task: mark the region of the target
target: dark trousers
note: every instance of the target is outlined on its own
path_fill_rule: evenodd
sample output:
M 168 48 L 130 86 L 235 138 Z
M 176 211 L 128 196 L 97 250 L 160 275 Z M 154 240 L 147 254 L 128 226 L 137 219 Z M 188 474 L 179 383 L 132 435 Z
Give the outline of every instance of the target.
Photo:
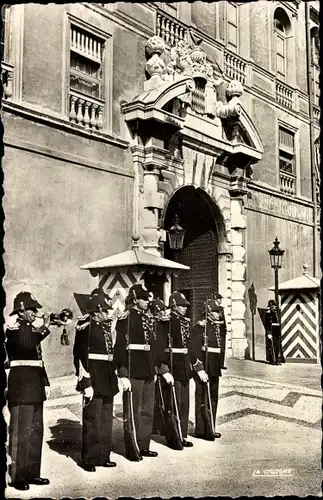
M 272 364 L 282 363 L 285 362 L 282 350 L 281 340 L 281 336 L 277 337 L 273 336 L 270 340 L 267 335 L 266 338 L 266 358 L 269 363 Z
M 225 359 L 226 340 L 226 335 L 222 335 L 220 336 L 221 342 L 220 360 L 220 364 L 221 368 L 224 367 Z
M 154 380 L 145 380 L 130 378 L 133 396 L 133 405 L 134 419 L 138 446 L 141 451 L 150 449 L 149 448 L 153 425 L 155 391 L 155 385 Z
M 205 431 L 204 425 L 204 421 L 201 407 L 202 405 L 204 393 L 203 388 L 206 385 L 202 383 L 197 374 L 194 378 L 196 383 L 195 398 L 195 433 L 199 436 L 203 436 Z M 210 381 L 210 393 L 212 406 L 214 429 L 216 428 L 216 416 L 218 403 L 219 383 L 219 377 L 213 377 Z
M 35 404 L 9 404 L 10 415 L 9 436 L 9 452 L 12 462 L 9 468 L 9 472 L 12 482 L 26 482 L 40 476 L 41 456 L 43 437 L 43 402 Z
M 94 396 L 89 405 L 83 408 L 83 436 L 81 457 L 83 464 L 96 465 L 101 465 L 110 460 L 110 456 L 112 440 L 113 406 L 113 397 L 98 396 Z

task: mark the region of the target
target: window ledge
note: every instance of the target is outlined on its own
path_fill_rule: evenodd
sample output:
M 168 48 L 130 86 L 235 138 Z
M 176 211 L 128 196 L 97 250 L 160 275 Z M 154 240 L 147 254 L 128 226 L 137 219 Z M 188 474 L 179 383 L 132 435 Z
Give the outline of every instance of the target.
M 33 109 L 32 107 L 3 100 L 2 105 L 3 112 L 7 112 L 22 116 L 28 119 L 47 124 L 49 126 L 63 130 L 95 140 L 103 142 L 125 149 L 129 147 L 129 142 L 106 132 L 94 131 L 90 129 L 85 129 L 84 126 L 71 122 L 66 118 L 58 117 Z

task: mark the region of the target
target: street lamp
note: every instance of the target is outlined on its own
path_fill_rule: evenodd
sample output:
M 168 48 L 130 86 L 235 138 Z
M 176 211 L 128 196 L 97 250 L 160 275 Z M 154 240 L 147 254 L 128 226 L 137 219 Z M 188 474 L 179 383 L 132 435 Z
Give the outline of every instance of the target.
M 178 214 L 175 214 L 173 221 L 174 225 L 167 231 L 169 241 L 169 245 L 171 250 L 174 250 L 175 254 L 175 258 L 176 260 L 179 252 L 183 247 L 184 240 L 184 236 L 186 231 L 180 226 Z
M 275 269 L 274 270 L 275 278 L 275 299 L 277 307 L 279 310 L 278 293 L 278 271 L 282 266 L 282 260 L 285 250 L 281 249 L 279 246 L 280 243 L 276 235 L 275 241 L 273 242 L 274 246 L 271 250 L 268 251 L 270 256 L 271 268 Z

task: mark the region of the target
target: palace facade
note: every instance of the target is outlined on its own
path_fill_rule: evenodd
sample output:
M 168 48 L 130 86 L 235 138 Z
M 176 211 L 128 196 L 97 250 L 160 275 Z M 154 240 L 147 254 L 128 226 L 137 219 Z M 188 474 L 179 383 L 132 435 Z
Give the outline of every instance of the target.
M 319 152 L 319 2 L 258 2 L 131 3 L 27 4 L 5 5 L 2 9 L 3 26 L 2 45 L 2 80 L 3 84 L 2 117 L 5 130 L 4 199 L 6 319 L 10 313 L 14 296 L 24 288 L 37 297 L 45 310 L 56 311 L 68 306 L 76 316 L 82 313 L 81 299 L 100 283 L 112 295 L 115 311 L 122 309 L 125 294 L 133 282 L 141 279 L 151 291 L 167 300 L 172 289 L 182 289 L 192 303 L 190 314 L 196 320 L 206 297 L 218 290 L 223 296 L 228 328 L 227 357 L 265 359 L 265 344 L 262 314 L 274 292 L 268 290 L 275 280 L 268 255 L 276 235 L 285 253 L 278 279 L 282 282 L 300 275 L 305 262 L 310 275 L 320 277 Z M 69 331 L 71 346 L 60 346 L 60 329 L 54 329 L 43 350 L 50 376 L 72 373 L 73 327 Z M 176 215 L 185 232 L 183 248 L 175 253 L 170 248 L 167 235 Z M 301 357 L 316 357 L 316 353 L 305 347 Z M 184 264 L 190 269 L 174 272 L 177 264 Z M 142 253 L 143 261 L 133 262 L 130 257 Z M 168 271 L 165 259 L 176 262 Z M 149 267 L 147 253 L 154 256 Z

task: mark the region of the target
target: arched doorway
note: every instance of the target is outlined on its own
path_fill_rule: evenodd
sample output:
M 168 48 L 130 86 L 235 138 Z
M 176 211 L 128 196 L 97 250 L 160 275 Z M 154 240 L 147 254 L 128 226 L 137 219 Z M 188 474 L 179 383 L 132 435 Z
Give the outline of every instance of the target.
M 189 266 L 191 270 L 183 272 L 177 277 L 173 277 L 172 290 L 176 289 L 183 292 L 191 304 L 189 314 L 193 322 L 197 321 L 203 309 L 203 304 L 207 298 L 211 297 L 214 292 L 218 291 L 218 259 L 217 250 L 219 238 L 216 221 L 216 205 L 210 197 L 203 189 L 192 186 L 185 186 L 174 193 L 169 202 L 165 214 L 164 227 L 167 231 L 173 224 L 174 215 L 178 214 L 181 226 L 185 229 L 185 233 L 183 249 L 176 255 L 170 248 L 167 240 L 164 249 L 165 258 L 176 259 L 181 263 Z

